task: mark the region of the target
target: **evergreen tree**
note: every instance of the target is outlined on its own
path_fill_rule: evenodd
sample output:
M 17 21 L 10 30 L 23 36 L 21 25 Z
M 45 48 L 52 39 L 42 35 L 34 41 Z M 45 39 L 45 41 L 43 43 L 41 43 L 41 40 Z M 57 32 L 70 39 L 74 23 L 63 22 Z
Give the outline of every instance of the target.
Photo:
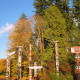
M 44 25 L 45 23 L 44 27 L 45 25 L 44 32 L 44 37 L 46 40 L 47 42 L 48 40 L 48 45 L 46 49 L 43 51 L 41 55 L 44 62 L 45 62 L 44 66 L 46 66 L 46 64 L 51 62 L 54 58 L 53 59 L 54 56 L 53 54 L 54 50 L 53 46 L 54 48 L 53 43 L 54 45 L 53 41 L 59 40 L 58 46 L 59 44 L 58 48 L 59 46 L 59 57 L 60 67 L 61 71 L 60 69 L 60 76 L 61 74 L 60 79 L 63 80 L 66 79 L 65 80 L 71 79 L 72 80 L 73 80 L 73 78 L 71 74 L 71 68 L 69 63 L 68 62 L 68 53 L 66 51 L 66 47 L 68 46 L 66 41 L 67 39 L 68 34 L 67 36 L 66 25 L 65 20 L 62 16 L 62 15 L 58 9 L 58 8 L 53 5 L 51 6 L 45 11 L 45 13 L 44 20 L 45 18 L 44 23 L 45 21 Z M 55 69 L 53 66 L 54 70 L 51 70 L 53 71 L 49 73 L 55 72 L 54 71 Z M 61 76 L 65 76 L 65 78 L 63 79 L 63 77 Z M 55 79 L 53 78 L 49 79 L 51 80 Z M 64 68 L 65 66 L 65 70 Z
M 73 20 L 73 17 L 71 17 L 72 12 L 71 14 L 70 10 L 71 10 L 69 6 L 69 0 L 42 0 L 38 1 L 40 0 L 35 0 L 34 3 L 34 5 L 36 9 L 36 13 L 42 15 L 40 16 L 45 15 L 44 12 L 50 5 L 55 4 L 62 14 L 62 16 L 65 18 L 66 22 L 65 20 L 66 24 L 67 28 L 66 28 L 68 36 L 69 34 L 67 41 L 68 39 L 68 43 L 71 45 L 73 45 L 74 41 L 73 38 L 74 38 L 73 34 L 76 34 L 75 31 L 76 33 L 76 29 L 75 24 Z M 43 43 L 46 43 L 46 39 L 45 42 Z M 43 8 L 42 9 L 42 7 L 43 7 Z
M 65 24 L 66 28 L 65 27 L 66 31 L 66 34 L 68 34 L 66 38 L 67 43 L 68 43 L 66 47 L 68 47 L 69 51 L 69 53 L 71 53 L 71 51 L 70 50 L 72 45 L 74 45 L 75 41 L 75 36 L 77 35 L 76 30 L 77 32 L 77 29 L 73 20 L 73 17 L 70 15 L 73 14 L 69 11 L 71 10 L 69 6 L 69 0 L 46 0 L 47 2 L 52 1 L 48 4 L 47 5 L 45 1 L 42 0 L 38 1 L 40 0 L 35 0 L 34 4 L 35 3 L 34 7 L 35 5 L 38 7 L 35 7 L 37 11 L 36 12 L 36 13 L 42 15 L 40 16 L 45 16 L 45 12 L 49 6 L 53 4 L 56 5 L 56 6 L 59 10 L 61 12 L 62 16 L 65 20 Z M 47 46 L 50 42 L 51 41 L 46 40 L 45 36 L 44 39 L 45 50 Z M 47 56 L 44 52 L 42 52 L 44 56 L 45 54 L 47 58 L 48 57 L 49 57 L 48 60 L 50 58 L 49 55 Z M 71 56 L 69 56 L 70 54 L 68 54 L 67 62 L 68 61 L 70 57 L 71 60 Z M 51 35 L 47 34 L 47 31 L 46 32 L 47 36 L 46 34 L 46 37 Z M 50 22 L 52 19 L 53 24 L 54 23 L 54 19 L 53 21 L 52 18 L 51 18 Z M 44 2 L 46 5 L 46 8 L 44 4 Z M 43 6 L 43 8 L 39 8 L 42 7 Z M 55 23 L 56 25 L 58 24 L 56 23 Z M 50 24 L 49 27 L 51 27 Z M 67 63 L 70 64 L 71 64 L 72 63 Z M 47 21 L 49 20 L 48 18 Z M 44 29 L 43 31 L 45 32 Z M 49 15 L 51 15 L 50 13 Z M 44 32 L 43 34 L 45 34 Z M 68 65 L 70 66 L 72 65 Z M 45 18 L 44 19 L 45 21 Z M 57 32 L 56 33 L 57 35 Z M 51 51 L 51 48 L 50 49 Z
M 80 20 L 80 0 L 73 0 L 73 5 L 74 11 L 74 15 L 76 18 L 76 19 Z
M 52 3 L 53 5 L 53 0 L 34 0 L 34 6 L 36 9 L 36 13 L 42 16 L 43 14 L 44 16 L 44 12 Z
M 26 13 L 22 13 L 20 19 L 28 19 L 25 17 L 28 17 L 24 14 Z
M 52 3 L 53 5 L 53 0 L 34 0 L 34 6 L 36 9 L 36 16 L 35 14 L 34 18 L 36 22 L 35 27 L 36 25 L 35 30 L 37 34 L 36 36 L 38 36 L 39 41 L 39 45 L 40 51 L 39 49 L 40 53 L 44 48 L 44 45 L 47 44 L 43 41 L 45 40 L 46 41 L 43 36 L 44 28 L 43 24 L 44 22 L 43 23 L 44 17 L 43 16 L 45 15 L 45 11 Z M 41 20 L 41 21 L 40 22 L 40 20 Z M 38 35 L 38 33 L 39 33 L 39 34 Z
M 73 0 L 73 10 L 74 8 L 73 15 L 75 16 L 73 16 L 75 20 L 76 26 L 77 28 L 78 26 L 77 34 L 75 40 L 75 45 L 79 45 L 80 47 L 80 0 Z
M 72 42 L 73 38 L 72 37 L 74 33 L 75 27 L 73 19 L 73 17 L 71 17 L 72 12 L 71 14 L 70 10 L 71 10 L 69 6 L 69 0 L 55 0 L 55 4 L 58 8 L 62 14 L 62 15 L 65 19 L 66 24 L 67 28 L 66 28 L 68 36 L 69 34 L 68 39 L 68 43 L 69 41 Z

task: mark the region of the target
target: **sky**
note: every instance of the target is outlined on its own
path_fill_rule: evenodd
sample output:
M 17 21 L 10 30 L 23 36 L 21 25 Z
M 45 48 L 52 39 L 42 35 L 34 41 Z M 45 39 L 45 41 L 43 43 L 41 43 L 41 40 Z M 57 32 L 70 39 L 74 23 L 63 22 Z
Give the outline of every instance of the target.
M 0 59 L 2 59 L 6 58 L 6 55 L 1 53 L 5 52 L 4 51 L 8 49 L 8 41 L 9 31 L 15 26 L 12 26 L 16 23 L 14 22 L 18 22 L 17 21 L 20 17 L 23 12 L 26 14 L 27 18 L 29 18 L 34 15 L 34 12 L 32 11 L 35 11 L 33 4 L 34 0 L 0 0 Z
M 6 49 L 7 51 L 9 44 L 8 46 L 8 41 L 9 31 L 15 26 L 12 26 L 16 23 L 14 22 L 18 22 L 17 21 L 20 17 L 23 12 L 26 14 L 27 18 L 29 18 L 35 14 L 35 12 L 34 14 L 35 9 L 33 5 L 34 0 L 0 0 L 0 59 L 3 59 L 8 57 L 4 54 L 2 54 Z M 70 7 L 72 4 L 70 0 L 70 2 Z

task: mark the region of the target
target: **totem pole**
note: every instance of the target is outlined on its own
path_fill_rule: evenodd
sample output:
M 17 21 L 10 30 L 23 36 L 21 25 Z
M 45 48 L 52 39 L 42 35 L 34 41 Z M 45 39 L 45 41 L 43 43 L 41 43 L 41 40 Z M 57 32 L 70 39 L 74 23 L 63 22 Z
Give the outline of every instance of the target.
M 9 80 L 10 78 L 10 56 L 14 54 L 15 52 L 16 51 L 9 53 L 8 49 L 7 51 L 1 54 L 6 54 L 7 56 L 7 61 L 6 74 L 6 80 Z
M 58 57 L 59 59 L 58 54 L 58 44 L 57 46 L 58 41 L 54 41 L 55 45 L 55 51 L 56 63 L 56 75 L 59 76 L 59 60 Z
M 16 46 L 19 48 L 18 59 L 18 79 L 21 79 L 22 75 L 21 74 L 21 56 L 22 58 L 21 54 L 22 56 L 21 51 L 22 53 L 21 48 L 23 46 Z
M 32 47 L 30 43 L 29 48 L 29 67 L 31 66 L 31 53 Z M 29 76 L 29 80 L 32 80 L 32 70 L 29 68 Z
M 29 69 L 34 69 L 34 80 L 37 80 L 37 69 L 41 69 L 43 67 L 41 66 L 37 66 L 37 64 L 38 63 L 34 62 L 34 66 L 30 66 Z

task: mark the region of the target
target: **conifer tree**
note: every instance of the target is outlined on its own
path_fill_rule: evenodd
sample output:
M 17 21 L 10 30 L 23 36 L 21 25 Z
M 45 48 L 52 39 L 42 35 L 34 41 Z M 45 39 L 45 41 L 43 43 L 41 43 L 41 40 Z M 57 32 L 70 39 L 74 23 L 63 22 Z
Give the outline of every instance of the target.
M 61 13 L 63 18 L 65 19 L 65 23 L 66 29 L 65 27 L 66 33 L 67 34 L 68 34 L 65 41 L 67 41 L 67 43 L 68 43 L 66 47 L 68 47 L 69 51 L 69 53 L 71 53 L 70 49 L 72 44 L 73 45 L 74 45 L 73 42 L 74 44 L 74 39 L 72 39 L 76 37 L 75 36 L 74 34 L 76 34 L 77 28 L 76 30 L 75 24 L 73 20 L 73 17 L 71 17 L 72 12 L 71 14 L 70 9 L 69 5 L 68 7 L 69 3 L 69 0 L 48 0 L 44 1 L 42 0 L 38 1 L 40 0 L 35 0 L 34 4 L 36 5 L 34 5 L 37 11 L 36 12 L 36 13 L 42 15 L 40 16 L 45 16 L 45 12 L 50 5 L 54 4 L 56 7 L 57 5 L 57 7 Z M 46 31 L 46 37 L 44 37 L 44 42 L 45 44 L 43 45 L 47 46 L 44 48 L 47 49 L 46 48 L 50 42 L 51 41 L 49 41 L 45 38 L 48 36 L 52 37 L 48 34 L 51 34 Z M 47 50 L 44 50 L 42 53 L 44 53 L 42 54 L 47 56 L 45 57 L 49 57 L 49 58 L 44 58 L 43 56 L 44 60 L 45 60 L 44 63 L 46 60 L 44 59 L 48 59 L 47 61 L 49 61 L 49 59 L 50 57 L 49 56 L 51 55 L 48 55 L 48 56 L 43 52 Z M 54 24 L 54 21 L 51 16 L 50 21 L 52 21 Z M 67 60 L 68 62 L 69 58 L 72 58 L 68 56 L 71 54 L 68 54 Z M 46 4 L 45 2 L 47 1 L 47 2 L 51 1 L 50 4 Z M 50 13 L 48 16 L 51 15 L 51 12 L 54 10 L 54 8 Z M 44 2 L 46 5 L 46 9 L 44 4 Z M 52 52 L 50 47 L 50 49 L 51 54 Z M 45 36 L 45 32 L 44 30 L 44 34 Z M 44 6 L 43 7 L 43 8 L 40 7 Z M 56 23 L 55 23 L 56 25 L 58 24 Z M 50 24 L 49 27 L 51 27 Z M 49 20 L 48 18 L 47 21 Z M 57 40 L 56 36 L 55 37 Z M 47 51 L 49 52 L 48 49 Z M 45 21 L 45 18 L 44 19 Z M 54 33 L 54 30 L 53 31 Z M 56 33 L 57 35 L 57 32 Z
M 71 14 L 70 9 L 71 11 L 69 4 L 69 0 L 42 0 L 38 1 L 40 0 L 35 0 L 34 3 L 34 5 L 36 9 L 36 13 L 42 15 L 40 16 L 45 15 L 44 12 L 50 5 L 55 4 L 62 14 L 62 16 L 65 18 L 66 22 L 65 20 L 66 24 L 67 28 L 66 28 L 68 36 L 69 35 L 71 35 L 67 37 L 69 38 L 67 39 L 69 44 L 72 45 L 73 45 L 73 40 L 74 42 L 73 38 L 74 38 L 73 34 L 77 34 L 75 33 L 76 31 L 75 24 L 73 20 L 73 17 L 71 17 L 72 12 Z M 45 8 L 45 6 L 46 6 L 46 7 Z M 43 7 L 43 8 L 42 9 L 42 7 Z M 46 40 L 45 39 L 45 41 L 46 41 Z
M 41 55 L 43 60 L 44 60 L 45 64 L 44 65 L 45 67 L 47 63 L 51 63 L 52 59 L 54 62 L 54 58 L 52 57 L 54 57 L 53 52 L 54 52 L 54 48 L 53 43 L 54 45 L 53 41 L 59 40 L 58 46 L 59 48 L 59 57 L 60 67 L 61 71 L 60 69 L 60 75 L 61 73 L 60 79 L 63 80 L 63 77 L 61 76 L 65 76 L 64 80 L 65 78 L 65 80 L 70 79 L 74 80 L 73 79 L 73 78 L 71 74 L 71 68 L 69 63 L 68 62 L 68 54 L 66 50 L 67 45 L 68 47 L 66 40 L 67 42 L 67 38 L 68 34 L 67 36 L 66 25 L 65 20 L 62 16 L 62 15 L 58 9 L 58 8 L 53 5 L 49 7 L 45 12 L 44 20 L 45 18 L 44 23 L 45 24 L 44 27 L 45 25 L 44 32 L 44 37 L 46 40 L 47 42 L 48 40 L 48 45 L 46 49 L 43 51 Z M 53 72 L 55 71 L 53 70 L 51 70 L 53 71 L 49 73 L 51 73 L 53 74 L 49 74 L 50 75 L 54 74 L 52 73 Z M 49 79 L 51 80 L 55 79 L 53 78 Z M 66 67 L 65 69 L 63 68 Z M 66 76 L 67 75 L 69 76 Z
M 74 15 L 79 21 L 80 19 L 80 0 L 73 0 L 74 13 Z
M 43 14 L 44 16 L 44 12 L 52 3 L 53 5 L 53 0 L 34 0 L 34 6 L 36 9 L 36 14 L 38 14 L 42 16 Z
M 76 24 L 77 29 L 78 27 L 77 34 L 75 40 L 75 45 L 76 45 L 80 46 L 80 0 L 73 0 L 73 10 L 74 8 L 73 15 L 75 16 L 73 16 L 75 20 Z

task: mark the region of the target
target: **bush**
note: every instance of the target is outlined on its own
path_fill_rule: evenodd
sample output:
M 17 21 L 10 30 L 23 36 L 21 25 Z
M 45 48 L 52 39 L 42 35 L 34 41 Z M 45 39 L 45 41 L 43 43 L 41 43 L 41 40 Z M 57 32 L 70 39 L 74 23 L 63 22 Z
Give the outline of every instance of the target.
M 2 75 L 0 75 L 0 80 L 6 80 L 6 76 Z

